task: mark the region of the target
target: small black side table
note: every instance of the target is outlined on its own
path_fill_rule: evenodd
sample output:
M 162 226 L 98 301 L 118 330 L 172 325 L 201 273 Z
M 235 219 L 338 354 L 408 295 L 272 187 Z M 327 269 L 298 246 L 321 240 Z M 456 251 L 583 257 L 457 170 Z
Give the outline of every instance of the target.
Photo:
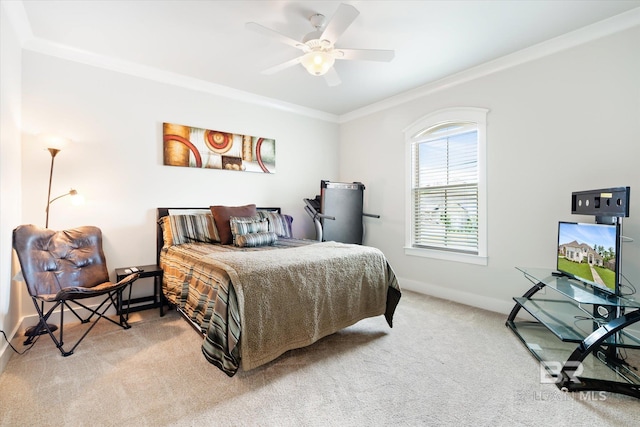
M 162 281 L 163 271 L 159 265 L 145 265 L 141 266 L 131 266 L 139 268 L 139 278 L 154 277 L 154 295 L 136 298 L 131 299 L 131 288 L 137 281 L 129 285 L 129 292 L 128 299 L 124 300 L 120 293 L 117 303 L 117 314 L 121 315 L 124 311 L 128 320 L 128 313 L 153 308 L 159 307 L 160 312 L 160 316 L 164 316 L 163 307 Z M 124 271 L 132 267 L 124 267 L 115 269 L 116 275 L 116 281 L 119 281 L 132 273 Z M 132 304 L 136 304 L 148 301 L 152 301 L 150 303 L 132 306 Z M 126 309 L 123 307 L 126 303 Z

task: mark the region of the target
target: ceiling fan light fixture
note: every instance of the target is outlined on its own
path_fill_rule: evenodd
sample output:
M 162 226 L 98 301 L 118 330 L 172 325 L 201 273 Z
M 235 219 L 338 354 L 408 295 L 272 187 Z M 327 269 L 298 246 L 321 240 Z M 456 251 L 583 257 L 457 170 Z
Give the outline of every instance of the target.
M 335 63 L 335 59 L 331 53 L 321 50 L 315 50 L 305 54 L 302 58 L 300 62 L 306 69 L 309 73 L 315 76 L 320 76 L 326 74 L 333 65 Z
M 322 14 L 314 14 L 308 18 L 315 30 L 307 34 L 299 41 L 276 31 L 253 22 L 246 23 L 246 28 L 271 37 L 283 43 L 294 47 L 302 51 L 301 55 L 278 65 L 263 70 L 262 74 L 270 75 L 298 64 L 304 66 L 308 73 L 314 76 L 323 76 L 328 86 L 335 86 L 341 84 L 337 71 L 333 66 L 336 59 L 345 60 L 379 61 L 388 62 L 394 58 L 394 50 L 362 49 L 338 49 L 334 47 L 340 37 L 359 15 L 359 11 L 353 6 L 342 3 L 327 23 Z

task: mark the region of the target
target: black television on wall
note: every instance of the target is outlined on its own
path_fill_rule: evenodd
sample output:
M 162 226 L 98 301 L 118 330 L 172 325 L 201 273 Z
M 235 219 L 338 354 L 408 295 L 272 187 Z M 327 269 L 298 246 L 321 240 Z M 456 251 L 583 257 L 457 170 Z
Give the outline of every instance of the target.
M 614 294 L 619 295 L 620 253 L 620 224 L 597 224 L 560 221 L 558 227 L 557 264 L 557 271 L 585 283 L 589 284 L 598 289 Z

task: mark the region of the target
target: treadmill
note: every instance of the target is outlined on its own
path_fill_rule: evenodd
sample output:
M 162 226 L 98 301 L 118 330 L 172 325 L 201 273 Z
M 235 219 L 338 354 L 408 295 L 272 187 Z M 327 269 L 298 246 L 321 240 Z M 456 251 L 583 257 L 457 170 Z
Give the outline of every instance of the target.
M 316 229 L 316 241 L 334 241 L 346 243 L 362 244 L 364 231 L 363 216 L 380 218 L 379 215 L 368 214 L 363 212 L 363 193 L 366 187 L 360 182 L 354 182 L 350 183 L 321 180 L 321 194 L 312 199 L 303 199 L 306 205 L 305 210 L 314 221 Z

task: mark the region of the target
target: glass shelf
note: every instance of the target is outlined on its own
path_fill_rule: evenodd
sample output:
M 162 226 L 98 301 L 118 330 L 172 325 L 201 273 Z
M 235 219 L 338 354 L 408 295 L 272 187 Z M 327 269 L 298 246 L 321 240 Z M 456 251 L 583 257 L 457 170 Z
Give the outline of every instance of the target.
M 515 297 L 515 301 L 538 321 L 543 324 L 559 339 L 566 342 L 580 343 L 598 328 L 605 323 L 592 317 L 587 311 L 566 300 L 531 299 L 524 297 Z M 640 349 L 640 338 L 622 330 L 616 335 L 610 337 L 603 341 L 603 344 L 617 347 L 634 348 Z
M 564 362 L 576 348 L 575 343 L 558 340 L 554 334 L 541 323 L 523 322 L 509 322 L 508 325 L 524 343 L 533 355 L 545 366 L 550 363 Z M 600 380 L 633 384 L 640 384 L 640 378 L 637 372 L 621 364 L 615 364 L 598 353 L 589 355 L 581 364 L 582 371 L 580 375 L 581 378 L 591 378 Z M 628 354 L 630 366 L 638 366 L 638 353 Z M 549 365 L 556 370 L 557 366 Z
M 599 305 L 605 305 L 619 307 L 636 308 L 640 308 L 640 301 L 636 301 L 634 298 L 619 296 L 598 289 L 593 286 L 572 278 L 565 276 L 552 276 L 554 270 L 535 268 L 529 268 L 515 267 L 520 271 L 530 280 L 541 283 L 555 290 L 561 294 L 575 301 L 580 304 Z
M 565 276 L 553 275 L 553 269 L 517 268 L 533 285 L 523 296 L 513 298 L 516 303 L 507 320 L 506 324 L 554 379 L 557 386 L 563 390 L 576 391 L 600 390 L 626 394 L 640 399 L 640 333 L 633 325 L 640 325 L 640 302 L 630 297 L 617 296 L 592 285 Z M 534 321 L 526 321 L 518 317 L 521 309 L 533 317 Z M 598 310 L 605 306 L 614 316 L 601 317 Z M 569 363 L 579 363 L 579 369 L 571 370 Z M 569 375 L 575 370 L 575 378 Z

